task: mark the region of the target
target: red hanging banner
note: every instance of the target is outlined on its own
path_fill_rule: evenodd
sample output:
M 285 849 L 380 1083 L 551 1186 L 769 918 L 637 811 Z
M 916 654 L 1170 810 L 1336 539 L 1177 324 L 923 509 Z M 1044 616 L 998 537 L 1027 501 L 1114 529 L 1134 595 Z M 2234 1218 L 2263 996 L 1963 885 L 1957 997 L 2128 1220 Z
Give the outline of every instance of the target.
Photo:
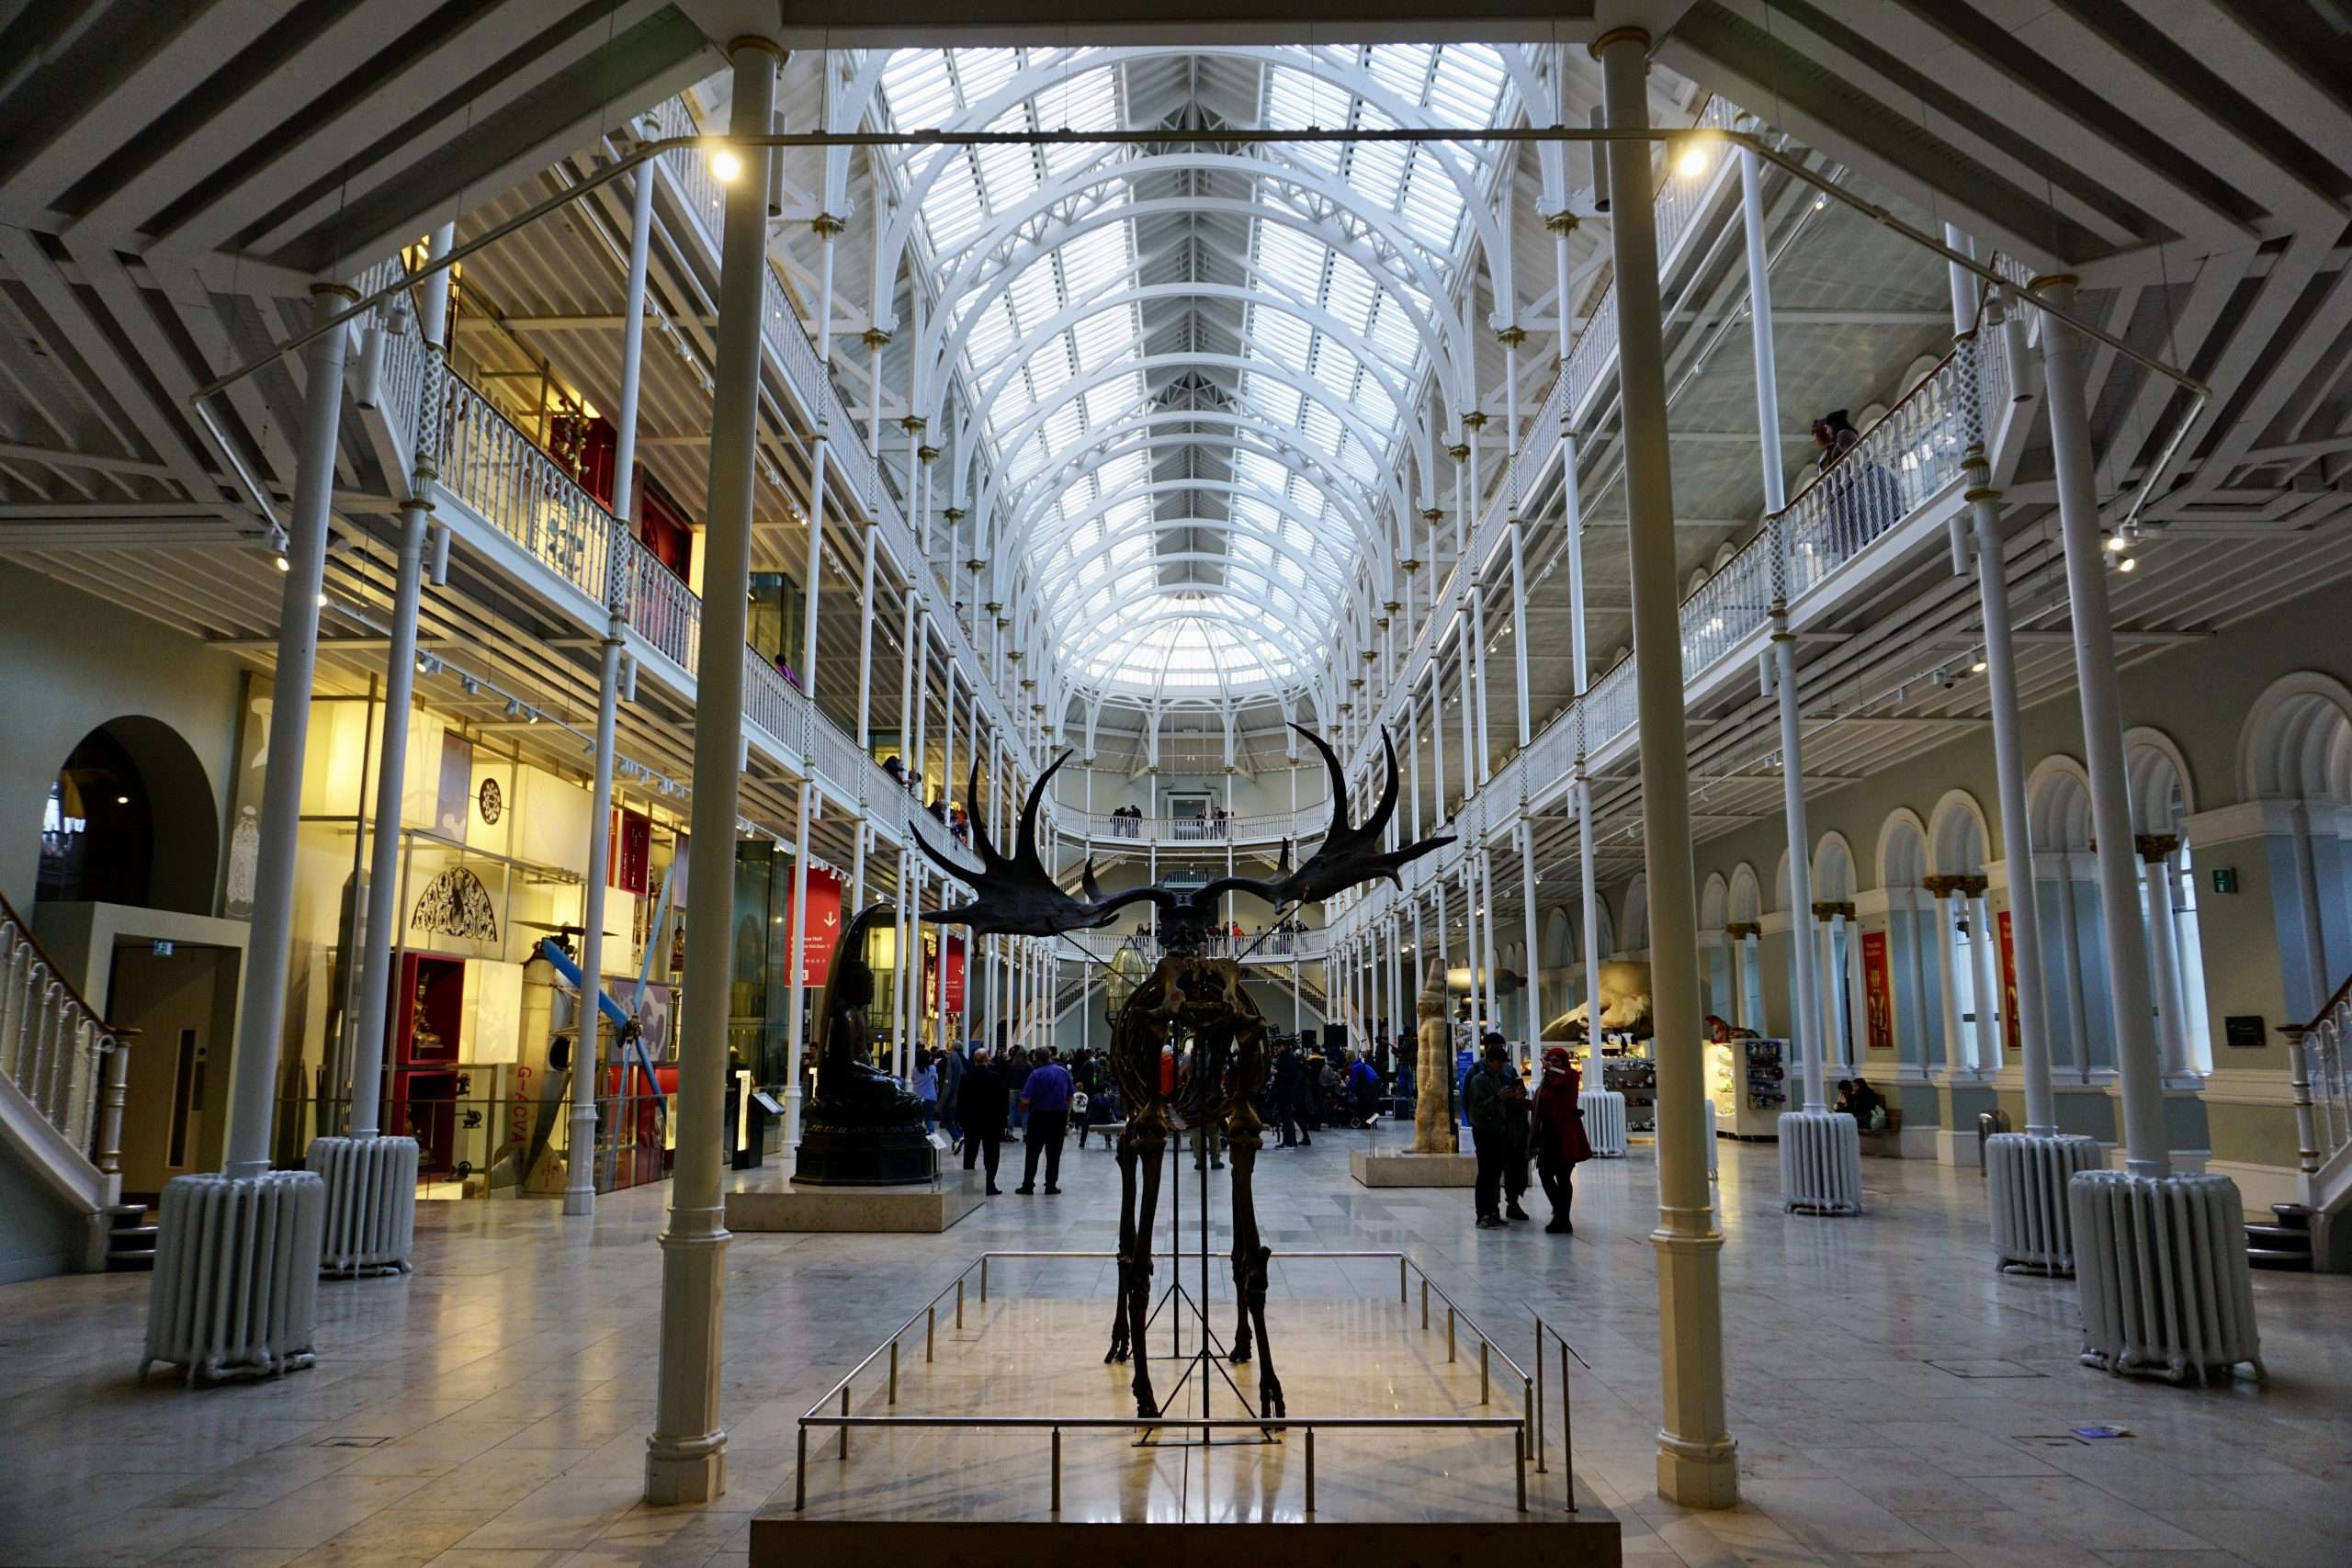
M 1867 1015 L 1867 1045 L 1871 1051 L 1893 1051 L 1894 1047 L 1888 936 L 1884 931 L 1864 931 L 1860 939 Z
M 946 1007 L 949 1013 L 961 1014 L 966 1010 L 966 960 L 964 938 L 951 935 L 947 938 Z M 939 992 L 937 936 L 926 929 L 923 937 L 923 1016 L 935 1018 L 938 1012 Z
M 2018 994 L 2010 910 L 2003 909 L 1996 915 L 2003 987 L 2001 1012 L 2006 1047 L 2012 1054 L 2021 1051 L 2021 1031 L 2018 1010 Z
M 808 874 L 806 900 L 807 920 L 801 923 L 802 936 L 799 945 L 803 966 L 803 985 L 810 988 L 825 986 L 841 932 L 842 884 L 839 874 L 811 866 Z

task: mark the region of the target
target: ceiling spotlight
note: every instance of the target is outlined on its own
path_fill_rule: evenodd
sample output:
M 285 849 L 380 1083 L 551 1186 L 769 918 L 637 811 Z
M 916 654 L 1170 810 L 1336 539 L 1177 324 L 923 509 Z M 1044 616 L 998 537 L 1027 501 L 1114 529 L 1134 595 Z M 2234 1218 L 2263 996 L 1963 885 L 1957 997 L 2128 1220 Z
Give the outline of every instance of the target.
M 115 803 L 119 806 L 128 806 L 130 802 L 130 796 L 126 794 L 117 795 Z
M 510 718 L 520 716 L 522 710 L 522 705 L 518 699 L 510 696 L 507 700 L 505 705 L 505 714 Z
M 285 554 L 281 550 L 273 557 L 273 563 L 277 570 L 281 573 L 290 573 L 290 562 Z
M 540 711 L 535 707 L 526 709 L 526 721 L 533 725 L 538 723 L 542 716 Z
M 480 684 L 477 679 L 470 675 L 460 676 L 461 690 L 468 695 L 479 695 Z
M 1826 194 L 1816 195 L 1813 206 L 1815 210 L 1826 209 L 1827 202 L 1827 197 Z
M 2127 547 L 2127 541 L 2118 535 L 2109 534 L 2103 538 L 2103 547 L 2109 554 L 2121 554 Z
M 2137 562 L 2136 557 L 2129 555 L 2122 555 L 2116 560 L 2116 568 L 2119 572 L 2128 573 L 2136 570 Z
M 1972 663 L 1970 667 L 1971 673 L 1983 674 L 1988 670 L 1988 662 L 1985 657 L 1980 653 Z
M 1678 173 L 1687 178 L 1695 178 L 1707 173 L 1710 162 L 1706 147 L 1702 144 L 1693 143 L 1686 147 L 1677 159 L 1676 167 Z
M 730 150 L 721 149 L 714 152 L 710 160 L 710 169 L 715 178 L 722 185 L 731 184 L 741 175 L 742 165 L 740 157 Z
M 317 595 L 316 604 L 319 609 L 323 610 L 328 607 L 328 599 L 326 594 L 322 592 Z

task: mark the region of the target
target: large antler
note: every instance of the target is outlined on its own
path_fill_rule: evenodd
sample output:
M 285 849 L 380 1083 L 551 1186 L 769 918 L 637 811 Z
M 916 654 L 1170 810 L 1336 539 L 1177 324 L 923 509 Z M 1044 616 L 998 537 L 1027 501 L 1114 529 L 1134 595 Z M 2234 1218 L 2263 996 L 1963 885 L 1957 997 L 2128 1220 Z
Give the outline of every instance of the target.
M 1342 766 L 1334 750 L 1319 736 L 1295 723 L 1290 726 L 1312 743 L 1325 761 L 1330 780 L 1333 817 L 1320 848 L 1303 863 L 1271 880 L 1234 877 L 1214 879 L 1196 896 L 1204 905 L 1227 888 L 1255 893 L 1274 904 L 1318 902 L 1356 885 L 1384 878 L 1401 886 L 1400 867 L 1454 840 L 1451 835 L 1429 837 L 1392 852 L 1378 849 L 1397 802 L 1399 773 L 1393 740 L 1384 726 L 1382 733 L 1385 758 L 1385 787 L 1375 808 L 1360 826 L 1350 822 L 1350 802 Z
M 921 919 L 933 923 L 965 923 L 975 935 L 997 934 L 1050 936 L 1102 926 L 1129 897 L 1104 902 L 1094 886 L 1091 859 L 1081 877 L 1090 897 L 1075 899 L 1057 884 L 1036 852 L 1036 830 L 1040 804 L 1052 777 L 1073 753 L 1066 750 L 1039 776 L 1025 800 L 1012 855 L 1001 854 L 989 840 L 977 796 L 979 765 L 976 757 L 967 784 L 967 813 L 974 848 L 983 863 L 978 872 L 934 846 L 910 820 L 910 832 L 916 845 L 949 876 L 974 888 L 974 898 L 963 905 L 922 913 Z

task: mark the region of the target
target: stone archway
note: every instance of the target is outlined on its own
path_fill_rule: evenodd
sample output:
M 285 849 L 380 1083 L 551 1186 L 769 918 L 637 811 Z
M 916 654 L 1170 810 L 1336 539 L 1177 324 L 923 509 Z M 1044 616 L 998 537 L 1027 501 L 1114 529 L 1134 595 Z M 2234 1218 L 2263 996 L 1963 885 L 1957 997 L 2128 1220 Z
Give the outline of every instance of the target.
M 62 760 L 44 811 L 38 903 L 113 903 L 205 916 L 211 911 L 219 863 L 220 819 L 209 780 L 201 761 L 176 729 L 156 717 L 129 714 L 93 728 Z

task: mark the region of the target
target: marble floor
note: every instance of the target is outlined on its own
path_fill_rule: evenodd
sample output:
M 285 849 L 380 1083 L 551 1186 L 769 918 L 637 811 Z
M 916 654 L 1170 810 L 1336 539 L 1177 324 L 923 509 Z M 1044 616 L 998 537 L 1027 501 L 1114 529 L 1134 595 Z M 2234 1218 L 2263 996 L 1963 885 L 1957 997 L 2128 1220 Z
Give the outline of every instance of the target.
M 1989 1269 L 1980 1178 L 1919 1162 L 1865 1161 L 1867 1214 L 1853 1220 L 1789 1220 L 1779 1213 L 1773 1150 L 1724 1145 L 1720 1191 L 1730 1425 L 1740 1442 L 1743 1501 L 1736 1510 L 1691 1514 L 1653 1495 L 1651 1450 L 1658 1412 L 1651 1156 L 1582 1168 L 1575 1236 L 1474 1230 L 1468 1192 L 1360 1189 L 1346 1175 L 1349 1149 L 1405 1141 L 1385 1127 L 1261 1157 L 1259 1206 L 1276 1249 L 1403 1248 L 1501 1337 L 1532 1334 L 1531 1313 L 1562 1325 L 1592 1368 L 1574 1374 L 1577 1476 L 1623 1517 L 1626 1556 L 1656 1563 L 2114 1564 L 2344 1564 L 2352 1554 L 2352 1280 L 2257 1274 L 2268 1382 L 2200 1391 L 2110 1378 L 2076 1365 L 2071 1285 L 1996 1275 Z M 1001 1197 L 941 1236 L 743 1235 L 731 1244 L 722 1395 L 730 1434 L 731 1489 L 708 1508 L 649 1510 L 638 1500 L 656 1343 L 662 1188 L 605 1199 L 593 1225 L 567 1224 L 551 1201 L 435 1203 L 422 1210 L 413 1277 L 322 1285 L 320 1364 L 276 1382 L 188 1391 L 167 1380 L 137 1385 L 146 1276 L 66 1277 L 0 1288 L 0 1564 L 248 1568 L 535 1568 L 743 1562 L 752 1513 L 790 1499 L 796 1416 L 876 1340 L 985 1248 L 1108 1250 L 1115 1238 L 1116 1168 L 1101 1148 L 1066 1154 L 1061 1197 Z M 1044 1334 L 1070 1376 L 1101 1379 L 1102 1338 Z M 1032 1280 L 1020 1300 L 1080 1299 L 1097 1285 L 1084 1276 Z M 969 1461 L 1015 1481 L 1023 1439 L 998 1439 Z M 1382 1483 L 1368 1453 L 1351 1477 L 1333 1455 L 1328 1485 Z M 1393 1273 L 1363 1275 L 1364 1301 L 1394 1301 Z M 2073 1427 L 2125 1427 L 2131 1437 L 2085 1442 Z

